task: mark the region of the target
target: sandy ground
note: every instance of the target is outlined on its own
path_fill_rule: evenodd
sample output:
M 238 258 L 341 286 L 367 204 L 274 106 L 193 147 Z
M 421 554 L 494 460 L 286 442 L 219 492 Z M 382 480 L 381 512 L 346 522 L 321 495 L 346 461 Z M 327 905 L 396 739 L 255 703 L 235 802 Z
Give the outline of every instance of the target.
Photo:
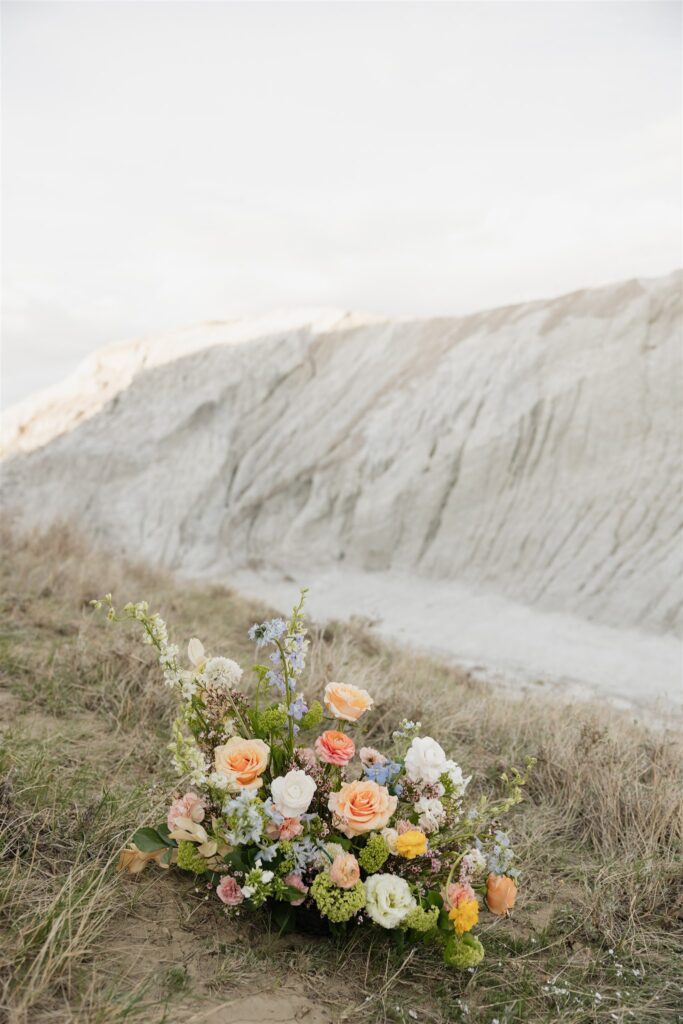
M 568 700 L 600 697 L 646 721 L 683 722 L 683 645 L 674 638 L 612 628 L 584 621 L 570 615 L 541 612 L 490 594 L 476 593 L 452 582 L 441 582 L 393 573 L 365 573 L 333 568 L 308 574 L 274 574 L 240 571 L 224 581 L 248 596 L 257 597 L 285 610 L 294 602 L 299 584 L 309 586 L 309 610 L 317 620 L 347 619 L 354 615 L 366 617 L 383 637 L 453 660 L 486 678 L 523 694 L 530 685 L 555 685 Z

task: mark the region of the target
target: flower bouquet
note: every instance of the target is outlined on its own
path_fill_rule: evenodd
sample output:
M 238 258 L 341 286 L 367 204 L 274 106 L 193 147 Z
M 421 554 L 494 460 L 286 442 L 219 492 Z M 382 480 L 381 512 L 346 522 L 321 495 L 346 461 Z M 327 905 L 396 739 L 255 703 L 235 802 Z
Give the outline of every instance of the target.
M 517 771 L 501 776 L 506 790 L 499 799 L 467 800 L 469 779 L 435 739 L 420 734 L 420 722 L 402 721 L 393 732 L 390 748 L 381 751 L 362 743 L 362 729 L 375 701 L 366 690 L 347 683 L 328 682 L 322 700 L 308 703 L 300 689 L 309 642 L 303 616 L 304 591 L 288 622 L 280 617 L 254 626 L 248 631 L 265 663 L 255 665 L 254 699 L 250 700 L 240 688 L 244 670 L 231 658 L 208 656 L 198 638 L 189 640 L 187 668 L 181 665 L 178 647 L 170 643 L 165 622 L 144 603 L 128 604 L 119 616 L 109 595 L 94 605 L 107 608 L 108 619 L 132 618 L 142 625 L 145 642 L 155 647 L 166 683 L 177 693 L 179 707 L 170 748 L 175 768 L 187 787 L 175 794 L 164 823 L 139 829 L 121 855 L 119 867 L 137 874 L 151 861 L 201 877 L 207 887 L 232 915 L 266 906 L 280 929 L 295 927 L 305 913 L 334 932 L 358 923 L 398 933 L 403 940 L 439 943 L 446 963 L 461 968 L 476 966 L 485 954 L 480 940 L 472 934 L 484 904 L 491 914 L 505 915 L 515 906 L 517 875 L 509 839 L 497 826 L 501 815 L 519 801 L 526 776 Z

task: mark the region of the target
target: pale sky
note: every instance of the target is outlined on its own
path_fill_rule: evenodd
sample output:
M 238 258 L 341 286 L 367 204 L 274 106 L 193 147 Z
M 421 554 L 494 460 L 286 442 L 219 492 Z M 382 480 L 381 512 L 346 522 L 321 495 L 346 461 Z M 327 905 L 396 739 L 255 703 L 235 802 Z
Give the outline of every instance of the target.
M 325 305 L 406 316 L 455 314 L 630 277 L 664 274 L 681 264 L 681 8 L 677 2 L 403 3 L 54 2 L 44 3 L 3 2 L 3 397 L 6 405 L 68 374 L 85 354 L 106 343 L 197 322 L 290 307 Z

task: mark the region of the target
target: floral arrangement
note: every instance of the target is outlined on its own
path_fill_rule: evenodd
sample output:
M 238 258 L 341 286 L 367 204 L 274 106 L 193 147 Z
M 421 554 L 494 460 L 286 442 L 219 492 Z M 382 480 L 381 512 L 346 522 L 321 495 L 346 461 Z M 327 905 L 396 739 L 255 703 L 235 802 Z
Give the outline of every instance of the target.
M 251 701 L 240 688 L 244 670 L 231 658 L 208 656 L 198 638 L 188 642 L 188 667 L 181 666 L 178 647 L 170 643 L 165 622 L 144 603 L 128 604 L 119 616 L 109 595 L 94 605 L 107 608 L 108 619 L 135 619 L 144 629 L 144 641 L 156 649 L 165 680 L 178 696 L 179 709 L 170 746 L 173 764 L 188 788 L 177 791 L 163 823 L 138 829 L 121 855 L 119 867 L 137 874 L 151 861 L 201 877 L 207 887 L 232 915 L 266 906 L 281 929 L 294 927 L 303 913 L 337 931 L 356 923 L 391 931 L 405 940 L 439 943 L 446 963 L 461 969 L 478 965 L 485 952 L 474 932 L 483 905 L 494 915 L 507 915 L 515 905 L 518 874 L 508 836 L 497 827 L 500 816 L 519 801 L 527 775 L 517 771 L 501 776 L 506 791 L 500 799 L 467 800 L 469 779 L 433 737 L 420 735 L 420 723 L 403 720 L 393 733 L 390 751 L 362 744 L 362 729 L 375 701 L 366 690 L 349 683 L 328 682 L 322 700 L 308 703 L 300 689 L 309 643 L 303 616 L 304 591 L 288 622 L 280 617 L 251 627 L 248 634 L 267 663 L 254 665 L 255 691 Z

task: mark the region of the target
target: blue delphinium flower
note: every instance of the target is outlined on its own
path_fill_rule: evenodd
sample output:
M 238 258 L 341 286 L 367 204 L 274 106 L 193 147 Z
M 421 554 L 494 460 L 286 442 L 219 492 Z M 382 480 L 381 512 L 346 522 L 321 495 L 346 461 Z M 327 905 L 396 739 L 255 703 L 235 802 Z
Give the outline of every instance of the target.
M 249 790 L 243 789 L 239 795 L 227 801 L 223 809 L 226 819 L 226 824 L 230 827 L 226 831 L 226 838 L 229 845 L 236 846 L 259 842 L 263 826 L 263 806 L 260 800 Z
M 281 618 L 276 618 L 260 624 L 255 624 L 249 629 L 248 634 L 249 638 L 256 643 L 258 647 L 266 646 L 280 639 L 286 631 L 286 622 Z
M 297 721 L 300 721 L 304 714 L 309 710 L 303 695 L 298 695 L 295 700 L 290 703 L 288 710 L 290 716 Z
M 365 776 L 379 785 L 386 786 L 398 776 L 401 770 L 401 765 L 392 761 L 388 761 L 383 764 L 368 765 L 364 769 Z

